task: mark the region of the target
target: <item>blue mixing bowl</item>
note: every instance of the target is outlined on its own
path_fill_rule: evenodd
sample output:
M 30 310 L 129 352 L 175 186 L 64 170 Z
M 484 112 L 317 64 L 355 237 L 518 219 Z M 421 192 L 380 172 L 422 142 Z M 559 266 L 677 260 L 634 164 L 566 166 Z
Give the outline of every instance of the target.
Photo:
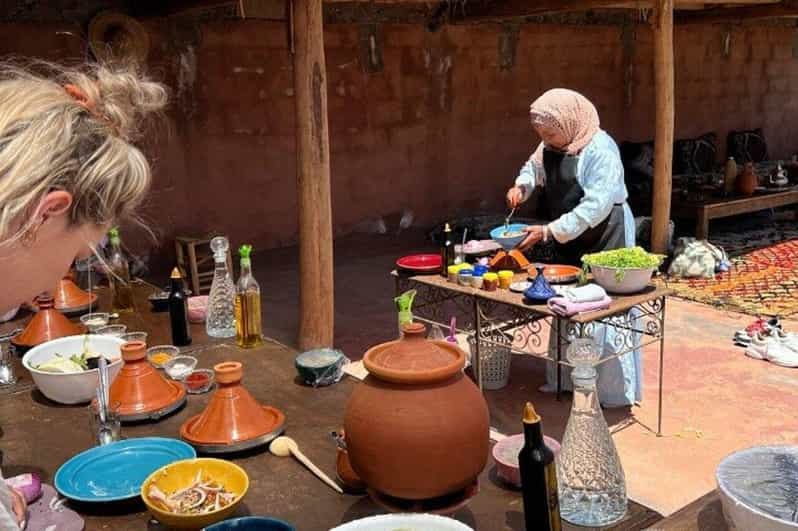
M 502 246 L 505 251 L 511 251 L 525 239 L 528 234 L 524 232 L 516 236 L 506 237 L 501 235 L 508 232 L 512 233 L 521 232 L 529 226 L 525 224 L 510 224 L 509 226 L 503 225 L 496 227 L 490 231 L 491 240 L 492 239 Z
M 288 523 L 277 519 L 267 517 L 255 516 L 249 516 L 230 519 L 214 524 L 205 528 L 204 531 L 296 531 L 295 527 Z

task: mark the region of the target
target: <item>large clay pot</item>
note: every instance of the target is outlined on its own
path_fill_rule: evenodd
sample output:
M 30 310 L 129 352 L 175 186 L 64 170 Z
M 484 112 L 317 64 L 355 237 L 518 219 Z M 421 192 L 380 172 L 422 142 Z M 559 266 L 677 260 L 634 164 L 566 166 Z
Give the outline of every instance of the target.
M 425 339 L 426 327 L 419 323 L 410 323 L 403 327 L 404 339 L 375 346 L 364 355 L 363 362 L 370 374 L 353 392 L 348 402 L 344 424 L 347 447 L 352 468 L 368 487 L 384 494 L 408 500 L 425 500 L 457 492 L 471 485 L 486 465 L 489 447 L 489 418 L 487 405 L 477 386 L 461 372 L 465 362 L 465 353 L 453 344 L 443 341 L 429 341 Z
M 746 196 L 753 195 L 758 185 L 758 178 L 754 170 L 752 163 L 749 162 L 745 164 L 744 169 L 736 181 L 736 187 L 738 194 Z

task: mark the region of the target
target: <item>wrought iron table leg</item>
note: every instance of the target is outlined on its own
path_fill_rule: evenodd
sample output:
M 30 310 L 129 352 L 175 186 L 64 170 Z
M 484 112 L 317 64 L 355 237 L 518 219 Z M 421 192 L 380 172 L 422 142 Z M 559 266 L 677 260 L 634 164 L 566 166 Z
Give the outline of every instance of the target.
M 660 317 L 661 318 L 660 333 L 659 358 L 659 377 L 658 400 L 657 436 L 662 437 L 662 409 L 663 387 L 664 352 L 665 332 L 665 310 L 666 298 L 662 297 Z
M 478 297 L 472 297 L 473 302 L 475 334 L 474 349 L 475 351 L 472 356 L 472 362 L 474 369 L 475 378 L 480 391 L 483 391 L 481 359 L 481 331 L 482 321 Z

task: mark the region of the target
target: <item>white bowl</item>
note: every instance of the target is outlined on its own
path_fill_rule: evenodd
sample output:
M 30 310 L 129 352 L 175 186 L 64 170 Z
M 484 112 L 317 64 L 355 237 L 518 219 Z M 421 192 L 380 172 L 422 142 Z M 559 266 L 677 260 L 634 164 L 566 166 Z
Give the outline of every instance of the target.
M 62 404 L 76 404 L 88 402 L 95 397 L 98 384 L 99 373 L 97 369 L 68 373 L 56 373 L 37 370 L 32 365 L 39 365 L 53 358 L 56 353 L 66 357 L 81 353 L 84 347 L 84 335 L 66 337 L 48 341 L 29 350 L 22 359 L 23 366 L 31 373 L 34 382 L 42 393 L 49 399 Z M 106 359 L 113 360 L 109 365 L 109 381 L 113 381 L 122 367 L 121 350 L 122 340 L 114 336 L 89 335 L 88 347 L 91 352 L 103 355 Z
M 473 531 L 472 528 L 456 520 L 446 517 L 430 514 L 385 514 L 365 518 L 343 524 L 330 531 L 394 531 L 400 529 L 415 529 L 427 531 Z
M 639 292 L 643 290 L 650 284 L 653 273 L 658 268 L 625 268 L 623 269 L 592 265 L 590 267 L 594 279 L 597 284 L 604 288 L 607 292 L 619 294 L 629 294 Z M 622 270 L 622 274 L 617 273 Z
M 764 531 L 798 531 L 798 522 L 792 521 L 793 512 L 796 508 L 794 498 L 798 477 L 798 446 L 762 446 L 750 448 L 733 453 L 723 459 L 717 468 L 716 477 L 725 516 L 730 523 L 732 529 Z

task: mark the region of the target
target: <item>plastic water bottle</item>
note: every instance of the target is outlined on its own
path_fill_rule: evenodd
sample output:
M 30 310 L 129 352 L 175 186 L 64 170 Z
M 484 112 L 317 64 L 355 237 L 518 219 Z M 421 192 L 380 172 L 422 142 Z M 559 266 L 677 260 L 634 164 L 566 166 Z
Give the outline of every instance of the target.
M 235 337 L 236 333 L 234 309 L 235 303 L 235 286 L 227 266 L 227 254 L 229 247 L 229 243 L 226 237 L 217 237 L 212 239 L 210 245 L 214 254 L 215 270 L 209 297 L 206 321 L 206 331 L 209 336 L 217 338 L 226 338 Z

